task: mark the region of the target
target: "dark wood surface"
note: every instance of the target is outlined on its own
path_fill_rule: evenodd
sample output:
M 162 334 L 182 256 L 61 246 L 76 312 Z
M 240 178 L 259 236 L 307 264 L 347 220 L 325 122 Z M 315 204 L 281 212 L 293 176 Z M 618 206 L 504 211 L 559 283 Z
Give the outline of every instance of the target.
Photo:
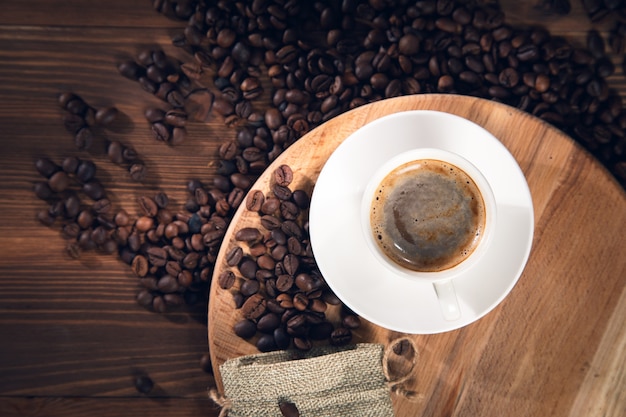
M 76 261 L 68 258 L 58 229 L 49 229 L 36 222 L 35 215 L 45 204 L 33 196 L 32 183 L 40 178 L 32 165 L 37 158 L 47 156 L 59 162 L 65 156 L 73 155 L 92 159 L 98 164 L 99 175 L 116 205 L 136 214 L 135 197 L 158 190 L 166 191 L 177 206 L 186 200 L 185 182 L 192 177 L 210 181 L 213 174 L 210 163 L 215 160 L 218 144 L 234 135 L 219 119 L 189 125 L 187 142 L 175 149 L 152 140 L 142 112 L 147 106 L 160 105 L 159 100 L 144 91 L 135 83 L 120 76 L 115 63 L 134 56 L 141 48 L 158 45 L 173 56 L 184 56 L 169 40 L 181 25 L 155 13 L 149 0 L 71 1 L 26 0 L 0 2 L 0 409 L 1 416 L 77 416 L 90 415 L 217 416 L 218 410 L 207 397 L 207 388 L 214 386 L 214 379 L 200 368 L 200 357 L 207 352 L 206 303 L 189 310 L 163 315 L 144 310 L 133 299 L 138 284 L 127 266 L 112 256 L 91 253 Z M 77 151 L 61 122 L 62 112 L 56 102 L 57 93 L 68 90 L 78 93 L 92 106 L 116 105 L 124 116 L 120 129 L 106 132 L 106 137 L 131 144 L 145 160 L 151 176 L 142 185 L 128 181 L 127 172 L 107 161 L 101 136 L 89 153 Z M 571 14 L 564 18 L 547 18 L 512 1 L 506 1 L 504 9 L 514 24 L 545 24 L 551 29 L 581 43 L 590 24 L 576 1 Z M 140 395 L 133 386 L 133 374 L 147 371 L 157 384 L 149 396 Z M 626 89 L 620 68 L 610 83 L 623 95 Z M 615 365 L 622 371 L 615 382 L 623 385 L 623 363 Z M 623 397 L 616 407 L 624 407 Z

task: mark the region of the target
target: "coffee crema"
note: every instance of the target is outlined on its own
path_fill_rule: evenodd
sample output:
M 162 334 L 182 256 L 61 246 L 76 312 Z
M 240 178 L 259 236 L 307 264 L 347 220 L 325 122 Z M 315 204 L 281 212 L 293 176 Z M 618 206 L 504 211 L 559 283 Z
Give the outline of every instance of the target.
M 461 169 L 448 162 L 432 159 L 421 159 L 408 162 L 396 168 L 383 179 L 376 189 L 370 207 L 370 222 L 374 239 L 381 250 L 388 258 L 400 266 L 414 271 L 427 272 L 436 272 L 449 269 L 459 264 L 469 257 L 478 245 L 483 235 L 486 221 L 485 203 L 478 187 L 471 177 Z

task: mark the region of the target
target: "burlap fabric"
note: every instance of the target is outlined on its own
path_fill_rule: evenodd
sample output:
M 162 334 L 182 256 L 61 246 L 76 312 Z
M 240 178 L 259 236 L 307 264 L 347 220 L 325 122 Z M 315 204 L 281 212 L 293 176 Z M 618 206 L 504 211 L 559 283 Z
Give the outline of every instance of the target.
M 302 417 L 346 417 L 350 416 L 369 417 L 385 417 L 394 415 L 389 390 L 382 366 L 383 346 L 379 344 L 358 344 L 340 348 L 324 347 L 316 348 L 304 353 L 296 351 L 280 351 L 241 357 L 229 360 L 220 367 L 229 417 L 282 417 L 279 407 L 280 401 L 289 401 L 296 405 Z

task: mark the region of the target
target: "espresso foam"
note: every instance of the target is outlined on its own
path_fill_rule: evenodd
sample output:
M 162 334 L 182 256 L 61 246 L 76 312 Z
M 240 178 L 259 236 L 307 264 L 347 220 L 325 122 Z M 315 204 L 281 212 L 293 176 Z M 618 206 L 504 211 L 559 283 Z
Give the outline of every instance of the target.
M 447 162 L 429 159 L 408 162 L 397 168 L 385 177 L 377 188 L 371 206 L 370 219 L 375 240 L 385 255 L 399 265 L 415 271 L 434 272 L 451 268 L 465 260 L 475 249 L 482 236 L 486 217 L 484 201 L 476 184 L 463 170 Z

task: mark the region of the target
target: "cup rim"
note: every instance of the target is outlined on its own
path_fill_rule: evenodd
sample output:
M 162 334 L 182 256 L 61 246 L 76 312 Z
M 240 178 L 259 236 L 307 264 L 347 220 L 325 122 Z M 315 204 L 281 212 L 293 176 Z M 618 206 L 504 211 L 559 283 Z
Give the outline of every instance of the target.
M 368 180 L 365 187 L 361 203 L 361 227 L 367 246 L 378 262 L 384 265 L 389 271 L 409 279 L 416 279 L 423 280 L 433 283 L 449 280 L 465 273 L 478 263 L 490 246 L 497 220 L 497 206 L 492 188 L 489 182 L 481 172 L 479 168 L 466 158 L 454 152 L 436 148 L 419 147 L 411 149 L 394 156 L 379 166 Z M 409 162 L 426 159 L 439 160 L 456 166 L 472 178 L 477 186 L 483 198 L 487 215 L 483 235 L 478 245 L 467 258 L 458 264 L 441 271 L 416 271 L 404 268 L 388 259 L 374 239 L 371 227 L 370 216 L 371 202 L 376 189 L 385 176 L 401 165 Z

